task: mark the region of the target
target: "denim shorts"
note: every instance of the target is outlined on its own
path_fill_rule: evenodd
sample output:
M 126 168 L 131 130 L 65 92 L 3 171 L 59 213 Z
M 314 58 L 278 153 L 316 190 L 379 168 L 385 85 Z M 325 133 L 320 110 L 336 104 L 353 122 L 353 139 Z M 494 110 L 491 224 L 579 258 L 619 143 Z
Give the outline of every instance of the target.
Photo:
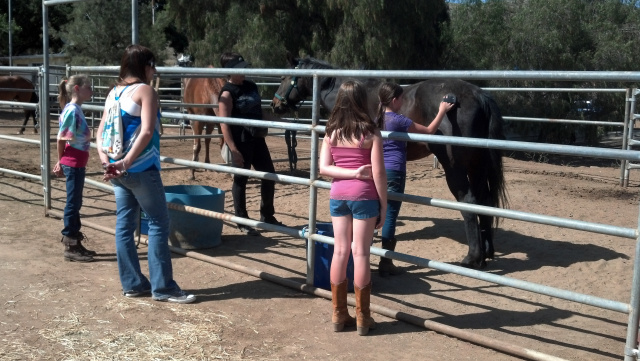
M 366 219 L 376 217 L 378 217 L 380 213 L 380 204 L 378 200 L 363 200 L 359 201 L 341 200 L 330 199 L 330 215 L 333 217 L 339 217 L 352 215 L 354 219 Z

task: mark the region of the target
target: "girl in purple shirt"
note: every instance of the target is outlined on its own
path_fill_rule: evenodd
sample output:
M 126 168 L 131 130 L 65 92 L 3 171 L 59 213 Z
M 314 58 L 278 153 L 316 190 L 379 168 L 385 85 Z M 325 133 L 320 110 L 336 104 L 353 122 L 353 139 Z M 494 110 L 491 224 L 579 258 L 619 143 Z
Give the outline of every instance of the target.
M 375 328 L 375 323 L 370 314 L 371 275 L 370 270 L 370 247 L 372 243 L 374 229 L 382 226 L 386 212 L 387 198 L 387 191 L 380 130 L 367 113 L 367 95 L 364 86 L 356 81 L 346 81 L 339 89 L 336 102 L 327 123 L 320 156 L 320 174 L 333 178 L 330 196 L 330 210 L 334 233 L 334 250 L 330 271 L 333 311 L 332 320 L 334 331 L 340 331 L 346 326 L 357 324 L 358 335 L 366 335 L 370 329 Z M 347 305 L 347 289 L 346 270 L 350 252 L 353 252 L 354 268 L 354 288 L 356 299 L 356 321 L 349 315 Z
M 379 92 L 379 101 L 378 122 L 383 122 L 383 130 L 397 132 L 409 132 L 427 134 L 435 134 L 446 113 L 454 107 L 453 103 L 441 102 L 438 113 L 432 122 L 427 126 L 415 123 L 410 119 L 399 113 L 403 103 L 403 90 L 401 86 L 392 82 L 388 82 L 381 85 Z M 404 193 L 406 178 L 407 142 L 398 140 L 386 139 L 383 142 L 384 160 L 387 178 L 387 190 L 393 192 Z M 382 228 L 382 248 L 387 250 L 394 251 L 396 246 L 395 228 L 402 201 L 388 200 L 386 215 L 386 220 Z M 400 269 L 394 265 L 392 259 L 381 257 L 378 269 L 380 276 L 395 275 L 401 273 Z

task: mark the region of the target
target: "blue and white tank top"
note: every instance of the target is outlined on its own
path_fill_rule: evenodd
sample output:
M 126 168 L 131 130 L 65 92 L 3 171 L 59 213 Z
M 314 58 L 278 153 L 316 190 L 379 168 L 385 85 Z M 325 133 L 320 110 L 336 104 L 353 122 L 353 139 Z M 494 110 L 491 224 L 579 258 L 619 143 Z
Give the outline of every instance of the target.
M 128 86 L 117 86 L 111 91 L 115 93 L 115 99 L 120 101 L 121 113 L 124 131 L 123 139 L 125 144 L 129 141 L 141 123 L 141 106 L 133 101 L 132 96 L 142 83 L 139 83 Z M 147 145 L 134 161 L 127 169 L 128 172 L 140 172 L 150 170 L 161 170 L 160 159 L 160 110 L 158 109 L 156 125 L 151 139 Z M 106 102 L 113 101 L 113 97 L 109 96 Z M 109 104 L 106 104 L 108 110 Z M 111 159 L 110 162 L 115 162 Z

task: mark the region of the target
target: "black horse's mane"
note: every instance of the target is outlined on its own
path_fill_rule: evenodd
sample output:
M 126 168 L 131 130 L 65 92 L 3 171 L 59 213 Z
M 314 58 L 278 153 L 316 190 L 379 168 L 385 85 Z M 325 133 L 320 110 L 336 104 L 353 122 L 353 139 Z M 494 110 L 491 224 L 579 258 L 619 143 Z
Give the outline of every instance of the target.
M 311 57 L 308 56 L 304 58 L 299 58 L 297 59 L 299 68 L 312 69 L 335 69 L 332 65 L 325 61 L 324 61 Z

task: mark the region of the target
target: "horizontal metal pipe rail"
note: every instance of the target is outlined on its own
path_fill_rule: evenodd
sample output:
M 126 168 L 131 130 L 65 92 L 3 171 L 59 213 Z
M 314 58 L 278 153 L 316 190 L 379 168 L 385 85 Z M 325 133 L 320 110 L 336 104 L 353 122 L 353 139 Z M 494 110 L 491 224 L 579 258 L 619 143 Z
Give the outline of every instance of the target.
M 597 126 L 625 127 L 625 122 L 617 122 L 595 121 L 583 120 L 565 119 L 543 118 L 521 117 L 507 116 L 503 116 L 503 120 L 534 122 L 554 123 L 571 124 Z
M 491 92 L 495 91 L 500 92 L 500 91 L 509 92 L 565 92 L 588 93 L 625 93 L 627 89 L 621 88 L 535 88 L 513 87 L 482 87 L 482 89 Z
M 161 75 L 168 74 L 179 74 L 184 77 L 191 76 L 210 77 L 224 77 L 237 74 L 249 77 L 269 75 L 308 77 L 343 77 L 366 78 L 422 79 L 429 78 L 433 79 L 456 78 L 468 80 L 528 80 L 551 81 L 596 81 L 619 82 L 640 82 L 640 72 L 624 71 L 512 71 L 452 70 L 424 71 L 392 70 L 394 71 L 376 70 L 306 69 L 262 69 L 246 68 L 242 69 L 212 68 L 156 67 L 157 73 Z M 70 66 L 70 71 L 89 72 L 100 71 L 117 73 L 120 68 L 116 66 L 110 67 Z
M 19 107 L 27 109 L 31 109 L 34 110 L 38 108 L 38 107 L 37 103 L 13 102 L 15 101 L 0 101 L 0 105 L 7 105 L 15 107 Z
M 485 272 L 436 261 L 391 251 L 375 247 L 370 247 L 371 254 L 401 261 L 421 266 L 435 269 L 484 281 L 524 290 L 549 296 L 606 309 L 623 313 L 628 313 L 630 309 L 629 304 L 606 299 L 598 297 L 565 290 L 516 279 L 505 276 L 500 276 Z M 317 234 L 308 235 L 309 239 L 329 244 L 333 244 L 333 238 Z
M 9 174 L 16 176 L 27 178 L 39 181 L 41 182 L 42 181 L 42 177 L 37 175 L 29 174 L 31 173 L 20 172 L 9 169 L 4 168 L 0 168 L 0 173 L 4 173 Z
M 27 89 L 11 88 L 0 88 L 0 91 L 20 92 L 24 92 L 33 93 L 38 91 L 35 89 L 31 90 Z
M 382 135 L 387 138 L 408 141 L 419 141 L 437 144 L 446 144 L 479 148 L 488 148 L 506 150 L 513 150 L 562 154 L 574 156 L 585 156 L 610 159 L 622 159 L 634 161 L 640 161 L 640 152 L 634 151 L 589 147 L 528 142 L 459 137 L 455 136 L 429 135 L 413 133 L 393 132 L 382 131 Z M 314 127 L 310 125 L 294 123 L 236 118 L 229 118 L 213 116 L 196 115 L 167 112 L 163 112 L 162 116 L 167 118 L 195 120 L 203 122 L 221 123 L 292 130 L 301 131 L 310 131 L 315 128 L 319 132 L 324 132 L 325 127 L 320 125 Z

